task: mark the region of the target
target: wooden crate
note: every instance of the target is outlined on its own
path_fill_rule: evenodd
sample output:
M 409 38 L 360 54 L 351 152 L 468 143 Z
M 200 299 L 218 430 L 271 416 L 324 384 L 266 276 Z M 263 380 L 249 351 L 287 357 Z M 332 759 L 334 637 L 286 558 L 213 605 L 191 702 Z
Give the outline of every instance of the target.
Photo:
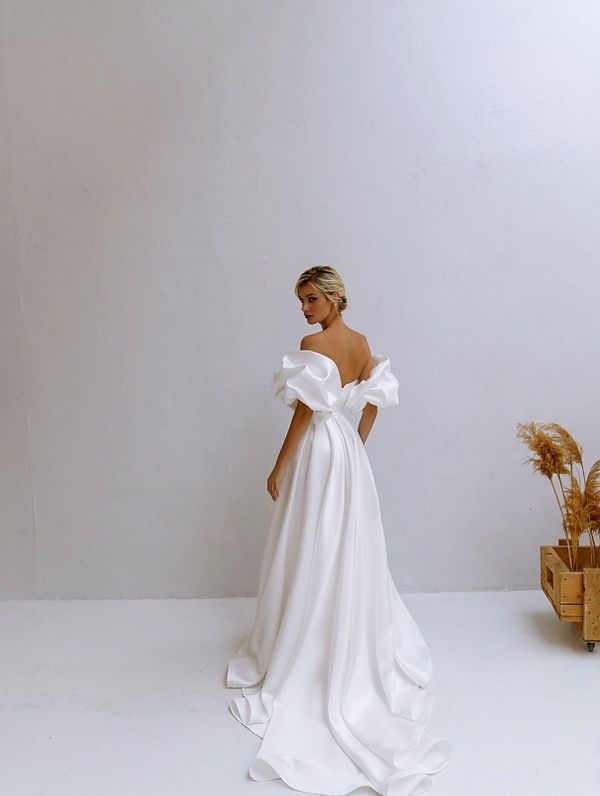
M 565 539 L 559 539 L 558 546 L 540 546 L 540 584 L 560 620 L 575 623 L 581 638 L 589 644 L 600 640 L 600 568 L 588 566 L 591 560 L 591 548 L 587 546 L 579 546 L 579 560 L 580 570 L 570 571 L 568 565 L 568 551 Z

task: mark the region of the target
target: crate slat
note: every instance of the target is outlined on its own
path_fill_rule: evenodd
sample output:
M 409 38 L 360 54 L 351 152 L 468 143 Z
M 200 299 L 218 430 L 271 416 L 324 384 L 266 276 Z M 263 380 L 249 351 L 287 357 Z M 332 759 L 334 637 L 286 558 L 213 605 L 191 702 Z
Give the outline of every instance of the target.
M 559 539 L 559 544 L 555 546 L 540 546 L 540 585 L 561 621 L 575 622 L 581 637 L 586 641 L 600 641 L 600 568 L 585 566 L 591 562 L 591 547 L 579 546 L 579 562 L 583 569 L 572 572 L 568 566 L 568 550 L 564 539 Z
M 600 568 L 584 568 L 583 573 L 584 582 L 583 619 L 583 637 L 587 640 L 600 640 Z

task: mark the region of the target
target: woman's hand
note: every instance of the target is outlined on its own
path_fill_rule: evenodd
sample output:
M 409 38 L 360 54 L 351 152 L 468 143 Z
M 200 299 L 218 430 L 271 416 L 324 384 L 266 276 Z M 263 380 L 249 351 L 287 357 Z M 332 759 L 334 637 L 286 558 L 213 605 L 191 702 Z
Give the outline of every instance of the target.
M 279 486 L 285 466 L 276 464 L 267 479 L 267 490 L 273 501 L 276 501 L 279 496 Z

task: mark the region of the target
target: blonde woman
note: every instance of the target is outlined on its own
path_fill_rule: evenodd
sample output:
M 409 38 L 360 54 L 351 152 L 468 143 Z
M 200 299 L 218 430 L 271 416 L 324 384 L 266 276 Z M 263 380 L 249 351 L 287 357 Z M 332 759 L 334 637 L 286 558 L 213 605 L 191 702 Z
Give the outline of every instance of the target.
M 333 267 L 317 266 L 302 272 L 294 289 L 307 324 L 321 329 L 302 338 L 299 348 L 283 354 L 281 368 L 272 375 L 272 392 L 293 410 L 292 420 L 266 485 L 274 504 L 259 580 L 254 626 L 227 667 L 226 685 L 243 689 L 228 705 L 234 717 L 262 739 L 257 754 L 250 762 L 249 773 L 254 780 L 280 779 L 296 790 L 316 794 L 344 794 L 367 785 L 383 796 L 407 796 L 430 790 L 432 776 L 450 761 L 451 744 L 424 732 L 433 706 L 431 656 L 422 634 L 397 592 L 388 567 L 385 539 L 374 477 L 364 445 L 380 408 L 398 404 L 398 382 L 391 370 L 389 357 L 371 354 L 366 336 L 345 325 L 342 314 L 348 304 L 343 282 Z M 350 420 L 359 414 L 357 426 Z

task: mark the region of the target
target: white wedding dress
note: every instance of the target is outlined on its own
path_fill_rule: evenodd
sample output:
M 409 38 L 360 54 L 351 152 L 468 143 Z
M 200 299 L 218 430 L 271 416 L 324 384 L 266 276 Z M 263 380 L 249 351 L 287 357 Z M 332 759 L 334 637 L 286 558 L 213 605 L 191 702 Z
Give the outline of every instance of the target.
M 385 539 L 375 482 L 366 450 L 350 417 L 361 411 L 367 402 L 382 408 L 398 404 L 398 382 L 390 368 L 389 358 L 375 354 L 370 378 L 342 385 L 338 367 L 331 358 L 310 350 L 292 350 L 282 357 L 282 367 L 272 377 L 272 392 L 293 409 L 298 398 L 313 410 L 312 422 L 284 470 L 264 549 L 253 628 L 227 666 L 226 685 L 243 689 L 228 705 L 235 718 L 263 740 L 247 771 L 254 780 L 282 779 L 291 788 L 313 794 L 344 794 L 365 785 L 386 796 L 405 796 L 431 790 L 431 777 L 445 766 L 453 753 L 449 742 L 424 732 L 433 707 L 431 654 L 417 624 L 400 598 L 389 571 Z

